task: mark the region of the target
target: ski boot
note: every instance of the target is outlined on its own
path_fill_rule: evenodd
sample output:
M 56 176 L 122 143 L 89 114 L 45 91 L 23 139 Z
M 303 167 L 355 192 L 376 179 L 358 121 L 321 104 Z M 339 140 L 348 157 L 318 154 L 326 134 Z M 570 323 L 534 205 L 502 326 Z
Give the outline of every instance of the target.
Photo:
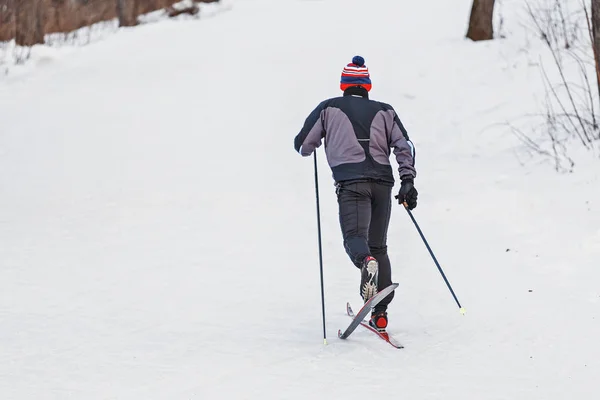
M 383 311 L 376 311 L 372 313 L 371 318 L 369 321 L 369 325 L 380 333 L 385 332 L 388 324 L 387 312 Z
M 365 303 L 378 292 L 378 263 L 375 258 L 371 256 L 367 256 L 364 260 L 361 270 L 361 281 L 360 290 L 361 296 Z

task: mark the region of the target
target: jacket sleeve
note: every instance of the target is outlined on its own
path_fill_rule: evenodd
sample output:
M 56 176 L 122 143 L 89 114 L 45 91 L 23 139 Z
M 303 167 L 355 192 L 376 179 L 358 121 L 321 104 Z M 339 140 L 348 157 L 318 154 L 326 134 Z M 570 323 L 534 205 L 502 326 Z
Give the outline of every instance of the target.
M 296 151 L 304 157 L 309 156 L 313 153 L 315 149 L 321 146 L 325 131 L 323 121 L 326 108 L 326 103 L 322 102 L 312 111 L 305 121 L 304 126 L 294 140 L 294 146 Z
M 413 180 L 416 176 L 415 161 L 415 148 L 413 144 L 410 140 L 406 130 L 395 111 L 394 112 L 394 118 L 390 138 L 390 147 L 394 148 L 394 152 L 399 168 L 399 174 L 401 179 L 412 178 Z

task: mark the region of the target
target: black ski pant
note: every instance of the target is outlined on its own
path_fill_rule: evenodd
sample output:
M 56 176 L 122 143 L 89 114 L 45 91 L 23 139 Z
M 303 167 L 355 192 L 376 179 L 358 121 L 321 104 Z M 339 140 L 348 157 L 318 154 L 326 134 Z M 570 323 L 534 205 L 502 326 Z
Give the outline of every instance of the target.
M 371 181 L 362 182 L 341 182 L 337 184 L 337 195 L 339 207 L 339 217 L 345 250 L 356 267 L 361 268 L 365 257 L 370 255 L 376 258 L 379 264 L 378 287 L 380 291 L 392 283 L 390 262 L 387 252 L 387 234 L 391 212 L 391 186 Z M 393 291 L 375 307 L 375 311 L 384 311 L 395 295 Z

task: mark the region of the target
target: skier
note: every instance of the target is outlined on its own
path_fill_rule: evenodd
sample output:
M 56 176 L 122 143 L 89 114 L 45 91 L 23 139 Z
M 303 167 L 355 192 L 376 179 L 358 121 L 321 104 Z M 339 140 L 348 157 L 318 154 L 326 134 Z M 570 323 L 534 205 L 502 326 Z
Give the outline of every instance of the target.
M 339 208 L 339 217 L 344 247 L 351 261 L 361 270 L 360 293 L 365 302 L 380 290 L 392 284 L 391 267 L 387 251 L 387 235 L 391 210 L 391 192 L 395 182 L 390 161 L 392 147 L 398 164 L 401 186 L 396 198 L 400 204 L 405 204 L 411 210 L 417 206 L 418 193 L 414 186 L 415 171 L 415 150 L 402 123 L 391 105 L 368 99 L 372 85 L 369 72 L 363 57 L 357 55 L 342 71 L 340 86 L 343 96 L 328 99 L 323 101 L 311 112 L 294 141 L 295 150 L 305 157 L 311 155 L 325 141 L 325 153 L 333 174 Z M 374 307 L 371 313 L 370 325 L 382 333 L 388 325 L 387 308 L 394 296 L 394 291 Z

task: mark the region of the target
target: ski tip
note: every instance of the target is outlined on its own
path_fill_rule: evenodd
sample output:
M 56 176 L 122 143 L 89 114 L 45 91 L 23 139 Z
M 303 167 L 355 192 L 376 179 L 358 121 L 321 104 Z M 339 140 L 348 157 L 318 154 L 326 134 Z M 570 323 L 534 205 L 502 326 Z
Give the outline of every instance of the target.
M 466 313 L 466 311 L 464 307 L 461 307 L 460 309 L 460 313 L 463 315 L 467 314 Z
M 326 347 L 327 343 L 327 339 L 325 337 L 323 343 Z

